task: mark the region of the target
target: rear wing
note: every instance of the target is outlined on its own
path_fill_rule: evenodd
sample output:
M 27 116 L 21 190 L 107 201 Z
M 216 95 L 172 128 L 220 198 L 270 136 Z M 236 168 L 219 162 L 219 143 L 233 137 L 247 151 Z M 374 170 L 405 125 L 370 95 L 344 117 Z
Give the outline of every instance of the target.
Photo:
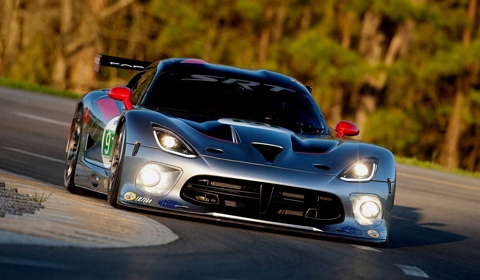
M 117 68 L 131 70 L 135 70 L 139 71 L 142 70 L 152 63 L 151 62 L 136 60 L 100 54 L 95 54 L 94 65 L 94 70 L 99 73 L 101 66 Z

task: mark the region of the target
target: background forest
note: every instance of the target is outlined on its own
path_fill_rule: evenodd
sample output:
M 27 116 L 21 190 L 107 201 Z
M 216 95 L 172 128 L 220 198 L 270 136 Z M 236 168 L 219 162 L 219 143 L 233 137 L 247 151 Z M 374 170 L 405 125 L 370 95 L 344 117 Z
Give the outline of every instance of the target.
M 56 87 L 82 93 L 92 88 L 123 84 L 134 73 L 113 69 L 105 70 L 100 76 L 92 70 L 94 54 L 98 53 L 150 61 L 171 57 L 198 57 L 210 62 L 249 68 L 263 68 L 291 75 L 304 84 L 313 86 L 313 94 L 331 127 L 342 119 L 353 121 L 360 127 L 362 140 L 387 147 L 397 156 L 413 157 L 442 164 L 446 167 L 480 171 L 480 11 L 478 0 L 208 0 L 117 0 L 2 0 L 0 4 L 0 77 Z

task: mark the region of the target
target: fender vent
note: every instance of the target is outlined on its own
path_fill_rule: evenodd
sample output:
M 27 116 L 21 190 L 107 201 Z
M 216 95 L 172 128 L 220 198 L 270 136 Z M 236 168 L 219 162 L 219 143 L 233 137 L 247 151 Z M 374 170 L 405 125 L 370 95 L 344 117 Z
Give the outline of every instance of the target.
M 85 150 L 89 150 L 91 148 L 95 145 L 95 141 L 92 137 L 91 134 L 88 134 L 86 143 Z

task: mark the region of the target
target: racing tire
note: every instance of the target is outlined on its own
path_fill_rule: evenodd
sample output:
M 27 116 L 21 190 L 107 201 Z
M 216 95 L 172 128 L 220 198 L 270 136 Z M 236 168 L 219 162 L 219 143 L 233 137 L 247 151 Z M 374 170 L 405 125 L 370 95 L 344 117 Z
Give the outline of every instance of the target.
M 83 108 L 79 107 L 76 111 L 74 117 L 72 121 L 68 139 L 66 149 L 66 155 L 64 175 L 64 186 L 66 190 L 72 193 L 78 193 L 78 188 L 75 184 L 74 177 L 75 179 L 75 173 L 78 160 L 79 152 L 81 144 L 81 140 L 83 128 Z
M 121 126 L 118 133 L 115 137 L 115 142 L 114 147 L 112 153 L 112 158 L 109 176 L 108 180 L 107 197 L 108 203 L 112 206 L 116 208 L 121 208 L 121 206 L 118 202 L 118 198 L 120 187 L 121 178 L 123 167 L 125 155 L 125 142 L 126 137 L 125 136 L 126 129 L 124 123 L 118 124 Z

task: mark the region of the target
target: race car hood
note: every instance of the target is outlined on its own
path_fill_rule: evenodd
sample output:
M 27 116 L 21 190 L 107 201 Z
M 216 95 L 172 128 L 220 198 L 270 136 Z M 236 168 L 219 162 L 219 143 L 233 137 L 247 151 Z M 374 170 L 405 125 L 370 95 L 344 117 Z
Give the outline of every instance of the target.
M 193 145 L 197 152 L 202 156 L 261 165 L 270 165 L 275 167 L 298 170 L 298 171 L 331 174 L 337 174 L 353 162 L 364 156 L 371 156 L 373 151 L 379 148 L 375 146 L 352 140 L 339 139 L 327 134 L 313 135 L 306 135 L 298 134 L 284 128 L 269 124 L 236 119 L 222 119 L 209 121 L 201 123 L 182 119 L 184 123 L 194 130 L 186 134 L 188 142 Z

